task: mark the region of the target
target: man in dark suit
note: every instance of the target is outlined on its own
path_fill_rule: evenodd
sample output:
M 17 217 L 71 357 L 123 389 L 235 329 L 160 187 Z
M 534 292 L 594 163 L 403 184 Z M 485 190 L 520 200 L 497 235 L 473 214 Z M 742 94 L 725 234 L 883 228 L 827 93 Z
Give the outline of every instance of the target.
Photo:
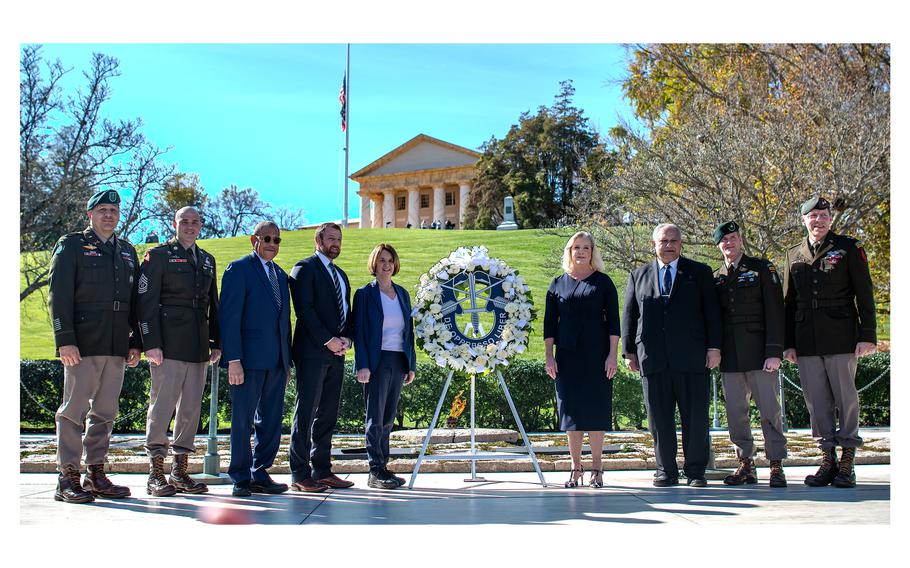
M 290 441 L 290 462 L 293 490 L 308 492 L 321 492 L 329 488 L 347 488 L 354 484 L 331 473 L 331 440 L 337 422 L 344 369 L 344 355 L 350 346 L 353 333 L 350 309 L 350 285 L 346 274 L 332 262 L 340 255 L 342 240 L 341 228 L 336 223 L 323 223 L 315 233 L 316 253 L 298 262 L 291 271 L 290 286 L 297 318 L 293 346 L 293 355 L 297 371 L 296 378 L 297 394 Z
M 630 369 L 641 373 L 650 431 L 654 441 L 657 470 L 653 484 L 658 487 L 677 485 L 678 479 L 676 430 L 674 410 L 678 406 L 681 417 L 685 475 L 690 486 L 706 487 L 705 472 L 709 456 L 708 411 L 709 370 L 720 363 L 721 321 L 711 269 L 706 265 L 681 257 L 682 235 L 678 226 L 661 223 L 651 235 L 658 259 L 631 272 L 626 286 L 622 330 L 624 357 Z
M 231 455 L 229 474 L 234 483 L 233 496 L 248 496 L 252 493 L 283 493 L 288 485 L 274 482 L 267 472 L 277 454 L 280 439 L 284 391 L 290 376 L 290 301 L 287 276 L 273 260 L 278 253 L 281 240 L 278 226 L 269 220 L 257 224 L 251 239 L 253 253 L 229 264 L 222 278 L 219 317 L 223 349 L 222 366 L 227 366 L 232 404 Z M 252 451 L 250 447 L 250 431 L 256 435 Z

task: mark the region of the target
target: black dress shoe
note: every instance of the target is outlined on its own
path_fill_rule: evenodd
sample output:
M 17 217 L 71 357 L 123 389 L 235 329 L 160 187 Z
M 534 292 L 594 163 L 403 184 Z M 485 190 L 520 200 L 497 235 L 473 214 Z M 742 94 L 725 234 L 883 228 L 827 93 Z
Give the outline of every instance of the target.
M 275 481 L 270 478 L 263 480 L 251 480 L 249 488 L 252 493 L 274 494 L 278 494 L 286 492 L 289 489 L 287 484 L 273 482 Z
M 671 476 L 665 472 L 658 472 L 654 477 L 652 484 L 656 487 L 667 487 L 674 486 L 678 484 L 678 476 Z
M 232 495 L 236 497 L 246 497 L 251 496 L 250 482 L 244 482 L 240 483 L 235 483 L 233 486 Z
M 695 487 L 700 488 L 707 486 L 707 480 L 703 477 L 691 477 L 687 479 L 687 485 L 691 487 Z

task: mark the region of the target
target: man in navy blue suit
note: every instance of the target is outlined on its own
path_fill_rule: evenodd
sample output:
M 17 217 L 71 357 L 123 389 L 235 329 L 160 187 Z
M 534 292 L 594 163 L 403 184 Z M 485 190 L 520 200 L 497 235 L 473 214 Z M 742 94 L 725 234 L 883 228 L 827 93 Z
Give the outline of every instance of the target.
M 250 238 L 254 252 L 229 264 L 222 278 L 219 317 L 223 348 L 222 367 L 227 366 L 232 404 L 231 459 L 228 472 L 234 484 L 233 496 L 248 496 L 252 493 L 282 493 L 288 490 L 288 485 L 274 482 L 266 470 L 273 465 L 280 443 L 284 391 L 290 377 L 290 301 L 287 275 L 273 260 L 278 253 L 281 240 L 279 227 L 271 221 L 261 221 Z M 255 436 L 252 451 L 250 445 L 251 431 Z
M 336 266 L 334 260 L 340 255 L 342 239 L 341 227 L 334 223 L 323 223 L 315 233 L 316 253 L 296 263 L 291 272 L 290 287 L 297 317 L 294 336 L 293 353 L 296 368 L 297 396 L 291 432 L 289 459 L 292 473 L 292 488 L 297 491 L 310 492 L 321 492 L 329 488 L 349 488 L 353 482 L 339 478 L 331 472 L 331 440 L 337 422 L 344 369 L 344 355 L 352 343 L 353 327 L 350 306 L 351 287 L 345 272 Z

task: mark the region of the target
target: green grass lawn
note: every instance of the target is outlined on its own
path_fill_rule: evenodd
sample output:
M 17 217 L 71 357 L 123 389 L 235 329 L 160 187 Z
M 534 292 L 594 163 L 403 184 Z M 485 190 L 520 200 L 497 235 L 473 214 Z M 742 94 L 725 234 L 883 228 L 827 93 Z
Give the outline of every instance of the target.
M 542 333 L 545 294 L 552 278 L 561 272 L 560 261 L 562 250 L 570 232 L 563 236 L 532 230 L 500 231 L 445 231 L 410 229 L 352 229 L 345 231 L 342 252 L 337 263 L 347 273 L 354 290 L 372 279 L 366 266 L 369 253 L 377 243 L 386 242 L 395 247 L 401 259 L 401 272 L 393 279 L 408 289 L 413 298 L 420 275 L 428 270 L 433 264 L 459 246 L 485 245 L 492 256 L 500 258 L 519 271 L 531 288 L 538 314 L 528 351 L 522 356 L 542 359 L 544 351 Z M 20 359 L 54 359 L 53 337 L 46 302 L 46 288 L 20 303 Z M 313 230 L 285 232 L 277 261 L 288 273 L 296 262 L 314 251 Z M 220 277 L 229 262 L 247 254 L 251 249 L 249 236 L 201 241 L 200 245 L 216 257 Z M 609 272 L 619 292 L 620 306 L 627 277 L 626 271 L 614 270 Z M 879 339 L 889 338 L 889 321 L 881 321 L 879 327 Z M 148 245 L 139 245 L 140 258 Z M 426 356 L 419 351 L 418 355 L 422 360 Z
M 393 279 L 408 289 L 413 297 L 420 275 L 428 270 L 433 264 L 459 246 L 485 245 L 492 256 L 500 258 L 519 271 L 530 286 L 539 312 L 526 357 L 543 358 L 542 324 L 545 293 L 552 278 L 560 272 L 559 261 L 565 239 L 560 236 L 543 234 L 535 230 L 497 231 L 443 231 L 407 229 L 352 229 L 344 232 L 342 251 L 337 263 L 348 275 L 354 290 L 372 279 L 367 268 L 367 256 L 377 243 L 386 242 L 395 247 L 401 259 L 401 272 Z M 54 357 L 54 345 L 45 296 L 37 292 L 20 304 L 20 358 L 45 359 Z M 285 232 L 277 261 L 288 273 L 296 262 L 314 251 L 314 230 Z M 220 277 L 229 262 L 246 254 L 251 250 L 249 236 L 235 238 L 200 241 L 199 245 L 216 257 Z M 618 286 L 625 283 L 625 274 L 621 282 L 614 277 Z M 141 257 L 146 246 L 139 246 Z

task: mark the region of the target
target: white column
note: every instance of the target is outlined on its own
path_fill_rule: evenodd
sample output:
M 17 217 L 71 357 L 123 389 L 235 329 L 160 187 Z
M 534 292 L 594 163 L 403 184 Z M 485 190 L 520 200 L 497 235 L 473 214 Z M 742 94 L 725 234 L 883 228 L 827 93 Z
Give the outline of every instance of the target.
M 394 227 L 395 206 L 394 199 L 394 195 L 393 191 L 388 191 L 384 194 L 383 213 L 383 222 L 382 227 Z
M 360 228 L 367 228 L 368 224 L 368 220 L 370 215 L 370 196 L 365 193 L 360 195 Z
M 413 228 L 419 228 L 420 223 L 419 214 L 419 189 L 416 187 L 409 187 L 407 191 L 408 191 L 407 203 L 408 223 L 410 223 Z
M 445 211 L 444 213 L 445 203 L 444 187 L 440 184 L 433 187 L 434 194 L 433 201 L 433 220 L 444 224 Z
M 464 219 L 466 211 L 467 203 L 471 187 L 469 182 L 459 182 L 459 189 L 460 190 L 459 197 L 459 229 L 463 228 Z
M 372 220 L 372 228 L 381 228 L 383 225 L 382 221 L 383 217 L 383 213 L 382 194 L 371 194 L 370 197 L 373 203 Z

